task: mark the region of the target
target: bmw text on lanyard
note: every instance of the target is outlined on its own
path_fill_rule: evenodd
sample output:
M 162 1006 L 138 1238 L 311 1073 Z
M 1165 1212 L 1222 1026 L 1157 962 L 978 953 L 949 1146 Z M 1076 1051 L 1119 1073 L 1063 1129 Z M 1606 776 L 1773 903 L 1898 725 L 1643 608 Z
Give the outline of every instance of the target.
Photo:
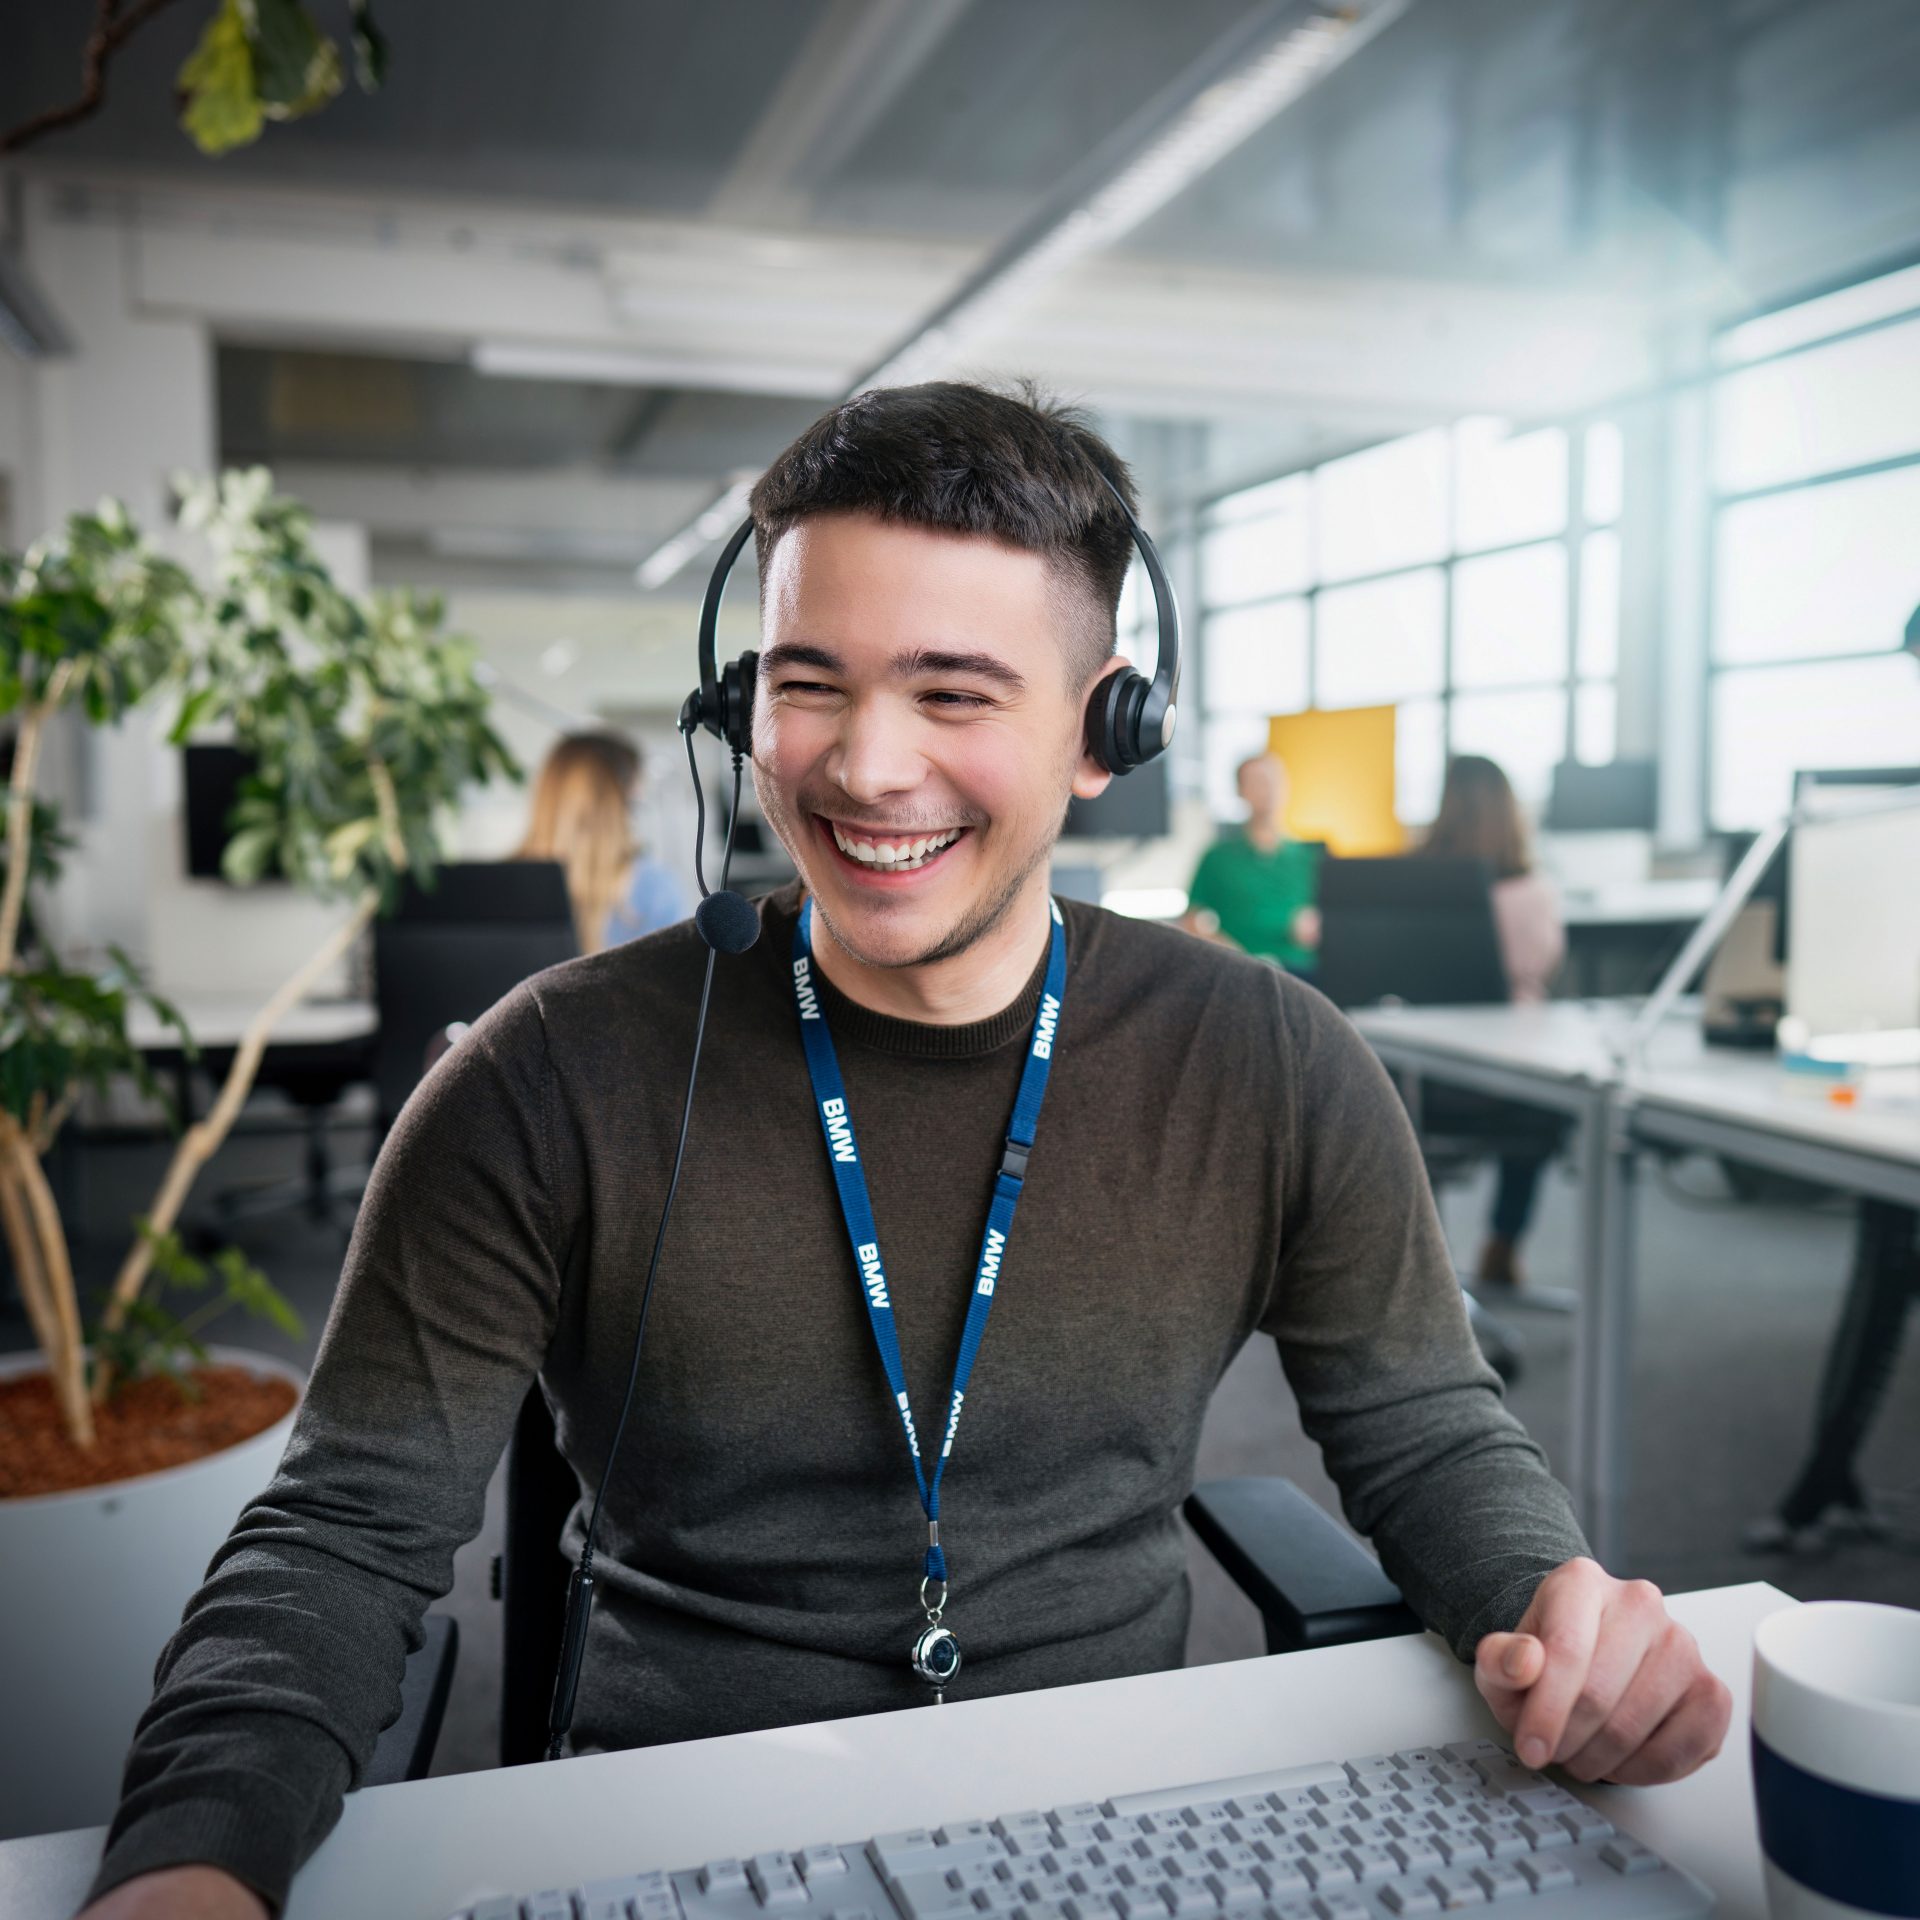
M 929 1530 L 920 1600 L 928 1621 L 910 1653 L 913 1670 L 933 1688 L 936 1704 L 960 1670 L 960 1648 L 950 1629 L 941 1624 L 949 1585 L 938 1529 L 940 1481 L 957 1432 L 966 1386 L 983 1338 L 1045 1092 L 1064 994 L 1066 963 L 1064 929 L 1058 905 L 1050 900 L 1052 924 L 1044 985 L 997 1175 L 956 1363 L 944 1438 L 930 1476 L 927 1472 L 913 1421 L 895 1317 L 837 1056 L 814 985 L 811 934 L 813 902 L 807 899 L 796 923 L 793 950 L 793 981 L 807 1065 L 876 1346 L 904 1430 Z

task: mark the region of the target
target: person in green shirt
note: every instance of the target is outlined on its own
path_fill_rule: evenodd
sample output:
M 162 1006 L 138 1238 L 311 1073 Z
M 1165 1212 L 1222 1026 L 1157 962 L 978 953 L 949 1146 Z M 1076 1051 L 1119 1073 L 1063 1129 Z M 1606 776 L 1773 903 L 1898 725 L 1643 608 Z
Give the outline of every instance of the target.
M 1257 754 L 1237 768 L 1237 787 L 1249 810 L 1244 828 L 1223 838 L 1203 855 L 1189 889 L 1189 906 L 1181 924 L 1192 932 L 1227 943 L 1298 973 L 1312 969 L 1321 933 L 1316 897 L 1320 848 L 1288 839 L 1281 823 L 1288 791 L 1286 768 L 1275 756 Z

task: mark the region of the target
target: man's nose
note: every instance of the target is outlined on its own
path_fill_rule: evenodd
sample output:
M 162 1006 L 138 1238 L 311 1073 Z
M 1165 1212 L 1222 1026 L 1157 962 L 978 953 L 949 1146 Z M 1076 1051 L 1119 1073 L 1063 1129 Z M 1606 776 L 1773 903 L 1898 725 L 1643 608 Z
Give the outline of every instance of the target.
M 925 775 L 924 761 L 912 741 L 911 718 L 898 712 L 897 702 L 860 702 L 850 705 L 843 721 L 840 740 L 828 762 L 827 773 L 856 803 L 867 805 L 917 787 Z

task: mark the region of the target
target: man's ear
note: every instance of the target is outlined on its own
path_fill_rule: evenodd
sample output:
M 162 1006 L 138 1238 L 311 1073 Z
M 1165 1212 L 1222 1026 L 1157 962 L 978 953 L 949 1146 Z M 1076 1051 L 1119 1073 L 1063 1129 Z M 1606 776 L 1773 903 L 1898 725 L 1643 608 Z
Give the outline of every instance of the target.
M 1104 792 L 1115 776 L 1098 761 L 1088 743 L 1088 716 L 1097 713 L 1104 698 L 1107 684 L 1115 675 L 1133 670 L 1133 662 L 1124 654 L 1116 654 L 1104 663 L 1103 670 L 1089 686 L 1082 702 L 1080 751 L 1076 761 L 1071 790 L 1074 797 L 1084 800 L 1094 799 Z

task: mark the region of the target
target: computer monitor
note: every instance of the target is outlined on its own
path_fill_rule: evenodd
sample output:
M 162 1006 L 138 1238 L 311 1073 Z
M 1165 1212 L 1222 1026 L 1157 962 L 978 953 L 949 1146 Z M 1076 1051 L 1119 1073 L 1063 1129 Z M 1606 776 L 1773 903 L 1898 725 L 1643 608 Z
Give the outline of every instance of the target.
M 1144 765 L 1124 777 L 1114 778 L 1100 796 L 1090 801 L 1076 798 L 1070 802 L 1063 831 L 1068 838 L 1146 839 L 1165 836 L 1171 828 L 1171 809 L 1168 766 L 1164 758 Z
M 1510 994 L 1492 909 L 1493 870 L 1490 862 L 1472 858 L 1411 856 L 1367 859 L 1328 858 L 1321 863 L 1317 889 L 1323 932 L 1314 982 L 1342 1008 L 1393 1000 L 1414 1005 L 1503 1003 Z
M 1565 760 L 1555 767 L 1544 826 L 1549 832 L 1651 831 L 1657 823 L 1657 764 L 1651 760 L 1617 760 L 1597 767 Z
M 257 769 L 257 758 L 247 750 L 230 744 L 187 744 L 182 750 L 183 778 L 183 822 L 187 877 L 198 879 L 222 879 L 222 854 L 232 835 L 228 820 L 244 782 Z M 271 856 L 260 877 L 264 880 L 281 880 L 285 877 L 276 859 Z

